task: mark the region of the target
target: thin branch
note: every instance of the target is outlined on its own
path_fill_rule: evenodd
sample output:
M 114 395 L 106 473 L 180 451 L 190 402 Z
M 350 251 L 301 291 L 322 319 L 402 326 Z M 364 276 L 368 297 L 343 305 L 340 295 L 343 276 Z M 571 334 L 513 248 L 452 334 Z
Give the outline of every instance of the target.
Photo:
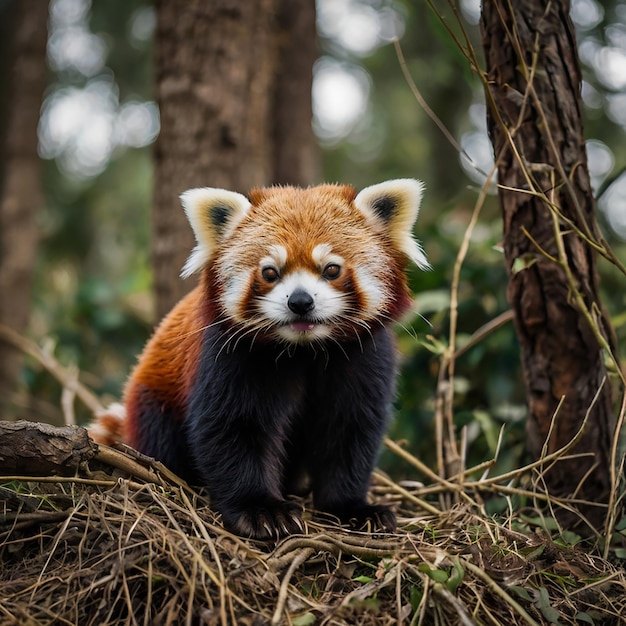
M 72 375 L 71 371 L 60 364 L 53 356 L 50 351 L 43 349 L 35 343 L 23 337 L 18 333 L 7 326 L 0 324 L 0 340 L 5 342 L 17 348 L 37 361 L 65 388 L 71 390 L 94 414 L 105 410 L 98 397 L 78 381 L 77 377 Z

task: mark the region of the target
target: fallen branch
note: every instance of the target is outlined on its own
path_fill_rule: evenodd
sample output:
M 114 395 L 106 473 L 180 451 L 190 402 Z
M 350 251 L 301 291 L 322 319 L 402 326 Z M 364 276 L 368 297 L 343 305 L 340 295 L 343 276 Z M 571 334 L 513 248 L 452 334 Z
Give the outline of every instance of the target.
M 95 457 L 99 447 L 89 438 L 86 429 L 74 426 L 56 427 L 45 424 L 21 420 L 16 422 L 0 422 L 0 473 L 5 475 L 19 473 L 38 475 L 59 474 L 63 475 L 74 474 L 81 465 Z

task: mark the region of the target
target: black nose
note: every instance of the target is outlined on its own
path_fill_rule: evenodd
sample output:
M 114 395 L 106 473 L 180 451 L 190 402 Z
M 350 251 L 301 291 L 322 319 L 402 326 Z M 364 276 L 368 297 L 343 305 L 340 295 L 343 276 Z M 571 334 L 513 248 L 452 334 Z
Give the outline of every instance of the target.
M 290 310 L 299 315 L 303 315 L 314 309 L 314 299 L 308 292 L 301 289 L 297 289 L 289 296 L 287 304 Z

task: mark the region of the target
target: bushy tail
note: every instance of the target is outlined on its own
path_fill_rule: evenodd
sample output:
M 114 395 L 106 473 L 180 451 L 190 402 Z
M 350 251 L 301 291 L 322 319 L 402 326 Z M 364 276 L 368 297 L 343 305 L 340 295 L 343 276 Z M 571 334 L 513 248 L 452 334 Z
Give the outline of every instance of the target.
M 116 444 L 125 442 L 124 434 L 125 426 L 126 409 L 124 405 L 119 403 L 114 403 L 96 414 L 95 418 L 87 427 L 88 435 L 97 443 L 112 446 Z

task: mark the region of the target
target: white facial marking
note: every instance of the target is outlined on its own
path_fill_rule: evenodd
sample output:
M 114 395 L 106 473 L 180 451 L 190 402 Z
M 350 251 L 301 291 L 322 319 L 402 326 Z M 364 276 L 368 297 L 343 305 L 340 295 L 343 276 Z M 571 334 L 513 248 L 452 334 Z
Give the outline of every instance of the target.
M 332 245 L 325 243 L 319 244 L 314 247 L 312 253 L 312 258 L 315 263 L 320 267 L 323 263 L 323 259 L 330 254 L 332 250 Z
M 319 244 L 314 247 L 312 253 L 312 259 L 320 269 L 320 271 L 324 269 L 324 267 L 330 263 L 336 264 L 342 267 L 344 263 L 344 259 L 340 256 L 332 253 L 332 248 L 329 244 L 323 243 L 324 244 Z
M 260 264 L 261 269 L 268 266 L 275 267 L 280 270 L 286 265 L 287 257 L 287 251 L 285 247 L 280 245 L 271 245 L 268 250 L 269 254 L 261 259 Z
M 366 301 L 363 309 L 373 317 L 379 313 L 387 295 L 384 285 L 369 272 L 358 267 L 353 269 L 361 292 L 365 297 Z
M 222 298 L 223 305 L 228 315 L 232 318 L 241 321 L 240 309 L 242 304 L 242 298 L 245 297 L 247 286 L 251 277 L 247 271 L 240 271 L 231 275 L 229 279 L 225 282 Z

